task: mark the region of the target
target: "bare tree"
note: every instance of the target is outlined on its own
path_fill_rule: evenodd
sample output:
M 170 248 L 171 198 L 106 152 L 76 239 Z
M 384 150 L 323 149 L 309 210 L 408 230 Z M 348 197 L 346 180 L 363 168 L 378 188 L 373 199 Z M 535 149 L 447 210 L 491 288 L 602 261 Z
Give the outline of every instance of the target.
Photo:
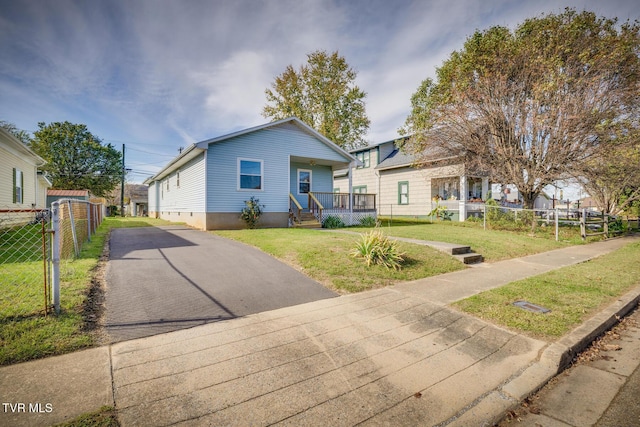
M 512 31 L 503 27 L 493 27 L 483 32 L 477 32 L 467 40 L 462 50 L 454 52 L 437 71 L 437 81 L 426 79 L 412 98 L 412 111 L 400 133 L 413 135 L 404 146 L 405 150 L 418 154 L 433 145 L 447 148 L 465 158 L 467 167 L 488 173 L 494 182 L 514 184 L 522 195 L 525 206 L 531 207 L 543 188 L 556 180 L 574 177 L 585 169 L 587 165 L 607 152 L 614 152 L 624 146 L 610 134 L 638 118 L 638 106 L 640 34 L 638 23 L 618 25 L 616 20 L 598 18 L 592 13 L 568 9 L 562 14 L 529 19 Z

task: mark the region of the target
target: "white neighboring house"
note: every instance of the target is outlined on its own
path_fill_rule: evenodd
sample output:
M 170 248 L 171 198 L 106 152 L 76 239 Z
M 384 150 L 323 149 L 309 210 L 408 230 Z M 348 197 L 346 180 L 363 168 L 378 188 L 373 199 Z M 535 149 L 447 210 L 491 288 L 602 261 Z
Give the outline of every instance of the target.
M 400 217 L 426 218 L 436 205 L 445 206 L 454 214 L 453 219 L 465 220 L 473 209 L 474 203 L 480 204 L 487 197 L 490 188 L 488 178 L 469 173 L 461 159 L 442 150 L 432 149 L 423 167 L 415 167 L 415 156 L 402 152 L 398 147 L 396 139 L 353 150 L 349 152 L 363 164 L 352 171 L 352 184 L 354 192 L 371 193 L 377 194 L 378 206 L 378 215 Z M 348 169 L 334 172 L 334 192 L 344 192 L 349 184 Z
M 12 134 L 4 128 L 0 128 L 0 224 L 3 214 L 8 210 L 13 211 L 11 215 L 15 220 L 15 211 L 23 211 L 25 218 L 31 218 L 32 213 L 28 212 L 35 209 L 44 209 L 46 205 L 46 191 L 52 184 L 43 173 L 37 169 L 47 163 Z

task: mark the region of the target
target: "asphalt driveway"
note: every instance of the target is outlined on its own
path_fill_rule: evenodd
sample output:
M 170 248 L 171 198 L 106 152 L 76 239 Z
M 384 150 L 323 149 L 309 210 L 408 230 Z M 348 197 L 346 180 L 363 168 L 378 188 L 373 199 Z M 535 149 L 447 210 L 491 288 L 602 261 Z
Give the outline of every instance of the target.
M 106 329 L 111 342 L 115 342 L 183 329 L 206 323 L 230 319 L 260 312 L 333 297 L 338 295 L 289 266 L 252 247 L 208 233 L 180 226 L 113 229 L 110 241 L 110 255 L 106 273 Z

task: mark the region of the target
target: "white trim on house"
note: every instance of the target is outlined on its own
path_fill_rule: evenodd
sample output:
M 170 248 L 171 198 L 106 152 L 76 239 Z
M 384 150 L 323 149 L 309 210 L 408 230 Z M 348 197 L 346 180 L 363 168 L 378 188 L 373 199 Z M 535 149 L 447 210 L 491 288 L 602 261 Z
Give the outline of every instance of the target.
M 297 193 L 298 195 L 302 195 L 307 194 L 312 191 L 312 170 L 308 169 L 304 169 L 298 168 L 297 171 Z M 301 180 L 300 179 L 300 173 L 303 172 L 308 172 L 309 176 L 309 183 L 308 181 L 309 186 L 309 190 L 306 192 L 301 192 L 300 189 Z
M 265 190 L 264 167 L 264 160 L 258 159 L 238 157 L 237 160 L 237 191 L 248 191 L 252 192 Z M 243 188 L 241 184 L 241 176 L 260 176 L 260 188 Z M 241 166 L 241 162 L 245 162 L 260 163 L 260 173 L 259 175 L 248 173 L 242 173 Z
M 227 140 L 235 137 L 253 132 L 278 126 L 289 122 L 297 125 L 307 133 L 314 137 L 331 149 L 347 159 L 354 161 L 358 164 L 360 163 L 354 156 L 334 143 L 302 121 L 296 117 L 290 117 L 288 118 L 272 122 L 202 141 L 189 146 L 178 156 L 170 162 L 155 175 L 146 179 L 143 184 L 148 185 L 153 181 L 157 181 L 168 175 L 205 151 L 206 151 L 209 145 Z

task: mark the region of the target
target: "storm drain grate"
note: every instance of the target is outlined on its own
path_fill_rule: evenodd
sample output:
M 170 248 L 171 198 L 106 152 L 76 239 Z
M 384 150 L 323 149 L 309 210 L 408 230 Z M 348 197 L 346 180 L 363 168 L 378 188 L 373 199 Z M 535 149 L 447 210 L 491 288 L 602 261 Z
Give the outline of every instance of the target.
M 514 305 L 529 311 L 539 313 L 546 313 L 552 311 L 548 309 L 531 303 L 526 301 L 517 301 L 512 304 Z

